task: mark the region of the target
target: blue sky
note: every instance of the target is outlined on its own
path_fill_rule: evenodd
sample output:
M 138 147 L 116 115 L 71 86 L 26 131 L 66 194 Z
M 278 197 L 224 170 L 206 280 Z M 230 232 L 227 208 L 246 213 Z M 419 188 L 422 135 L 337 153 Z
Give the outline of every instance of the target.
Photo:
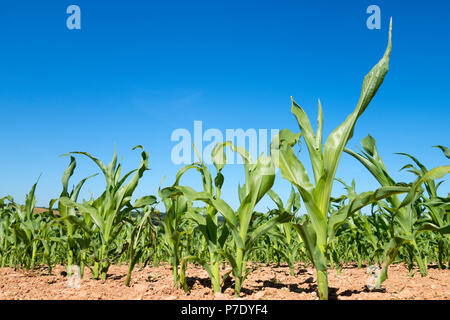
M 147 171 L 136 192 L 136 196 L 156 193 L 161 180 L 165 176 L 164 186 L 171 184 L 180 167 L 171 163 L 171 150 L 177 144 L 169 139 L 174 129 L 183 128 L 193 131 L 194 120 L 202 120 L 204 129 L 216 128 L 224 132 L 228 128 L 259 129 L 284 128 L 299 131 L 296 121 L 290 112 L 290 95 L 305 109 L 311 120 L 315 122 L 318 98 L 322 101 L 325 116 L 324 135 L 328 134 L 352 112 L 357 102 L 363 77 L 381 57 L 386 47 L 389 17 L 393 17 L 393 48 L 390 70 L 379 92 L 359 121 L 349 147 L 355 149 L 369 132 L 375 139 L 388 168 L 397 180 L 411 181 L 411 175 L 397 171 L 406 163 L 406 159 L 393 153 L 402 152 L 413 154 L 429 167 L 448 164 L 448 160 L 433 145 L 449 145 L 449 115 L 450 31 L 448 20 L 450 5 L 448 1 L 243 1 L 59 1 L 11 1 L 2 5 L 0 11 L 0 106 L 2 113 L 0 128 L 1 149 L 0 166 L 0 196 L 11 194 L 19 203 L 42 172 L 36 194 L 39 205 L 45 206 L 62 191 L 60 180 L 69 160 L 59 155 L 76 150 L 88 151 L 105 162 L 110 162 L 116 145 L 125 169 L 131 170 L 139 164 L 139 153 L 130 149 L 141 143 L 149 153 L 151 171 Z M 376 189 L 377 183 L 356 160 L 344 154 L 337 175 L 349 183 L 355 178 L 358 192 Z M 225 181 L 223 196 L 234 208 L 238 205 L 237 184 L 243 181 L 243 167 L 229 166 L 224 169 Z M 76 3 L 81 9 L 81 30 L 67 30 L 66 25 L 66 7 Z M 368 30 L 366 8 L 373 4 L 381 6 L 382 30 Z M 78 156 L 78 165 L 72 184 L 99 170 L 92 163 Z M 105 183 L 99 175 L 87 183 L 82 196 L 98 195 Z M 274 187 L 285 200 L 288 196 L 289 184 L 278 176 Z M 200 178 L 190 173 L 183 182 L 200 189 Z M 449 183 L 444 183 L 440 189 L 443 194 L 449 193 Z M 263 200 L 259 208 L 271 206 L 270 200 Z M 337 183 L 334 193 L 339 194 L 342 190 Z

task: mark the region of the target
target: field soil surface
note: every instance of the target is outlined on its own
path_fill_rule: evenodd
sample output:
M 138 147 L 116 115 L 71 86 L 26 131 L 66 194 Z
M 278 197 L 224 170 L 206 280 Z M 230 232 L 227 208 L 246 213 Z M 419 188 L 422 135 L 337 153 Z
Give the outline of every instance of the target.
M 55 300 L 80 299 L 84 300 L 111 299 L 154 299 L 172 300 L 179 299 L 187 300 L 210 299 L 233 299 L 233 283 L 231 279 L 226 282 L 222 294 L 213 295 L 207 273 L 199 266 L 190 265 L 187 271 L 187 282 L 192 291 L 186 295 L 182 289 L 174 289 L 170 267 L 166 264 L 156 268 L 148 266 L 142 270 L 138 265 L 133 273 L 130 288 L 124 285 L 128 266 L 121 266 L 112 266 L 105 281 L 91 279 L 87 268 L 84 278 L 79 281 L 79 287 L 76 279 L 66 277 L 65 267 L 57 265 L 49 275 L 46 268 L 32 271 L 16 271 L 10 268 L 0 268 L 0 299 L 36 299 Z M 430 265 L 428 276 L 423 278 L 417 271 L 410 278 L 408 270 L 402 263 L 389 267 L 388 278 L 380 289 L 371 293 L 365 286 L 373 281 L 367 267 L 359 269 L 351 265 L 345 266 L 338 277 L 336 270 L 329 270 L 329 298 L 341 300 L 398 300 L 427 299 L 450 300 L 450 270 L 440 270 Z M 256 268 L 244 282 L 240 299 L 261 300 L 269 299 L 280 300 L 317 300 L 317 287 L 314 269 L 297 263 L 295 267 L 296 276 L 290 276 L 288 267 L 284 265 L 279 266 L 260 264 L 252 266 Z

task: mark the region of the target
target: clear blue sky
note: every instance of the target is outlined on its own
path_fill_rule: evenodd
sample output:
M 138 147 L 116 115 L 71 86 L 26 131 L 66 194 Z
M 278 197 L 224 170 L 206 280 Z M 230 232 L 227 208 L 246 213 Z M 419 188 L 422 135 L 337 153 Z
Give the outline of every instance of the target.
M 363 77 L 381 57 L 386 47 L 389 17 L 393 16 L 393 48 L 390 70 L 378 94 L 358 123 L 348 147 L 355 148 L 368 133 L 374 136 L 388 168 L 396 179 L 410 181 L 411 175 L 398 172 L 407 160 L 394 152 L 410 152 L 430 167 L 449 163 L 433 145 L 449 145 L 450 102 L 449 97 L 450 51 L 449 2 L 445 0 L 410 1 L 138 1 L 71 1 L 7 1 L 0 7 L 0 101 L 1 115 L 0 197 L 9 194 L 22 203 L 25 194 L 42 172 L 36 194 L 39 205 L 45 206 L 62 191 L 60 180 L 69 159 L 58 156 L 71 151 L 80 150 L 89 152 L 106 162 L 110 161 L 116 144 L 126 170 L 136 168 L 139 162 L 139 153 L 130 149 L 141 143 L 150 154 L 150 165 L 135 195 L 156 194 L 162 176 L 166 177 L 164 185 L 171 184 L 179 167 L 170 163 L 171 150 L 176 143 L 169 140 L 174 129 L 185 128 L 192 131 L 194 120 L 202 120 L 204 129 L 215 128 L 224 131 L 228 128 L 288 128 L 299 131 L 296 121 L 290 112 L 290 95 L 298 102 L 315 122 L 318 98 L 322 100 L 325 116 L 325 135 L 329 134 L 355 108 Z M 349 182 L 355 177 L 359 192 L 377 188 L 377 183 L 356 160 L 344 154 L 337 176 Z M 243 182 L 243 169 L 235 165 L 225 169 L 224 198 L 237 207 L 237 182 Z M 66 9 L 71 3 L 81 7 L 81 30 L 67 30 L 66 25 Z M 382 30 L 368 30 L 366 8 L 372 4 L 381 6 Z M 99 170 L 92 163 L 78 156 L 78 167 L 72 184 Z M 105 183 L 99 175 L 87 183 L 82 196 L 89 197 L 88 190 L 98 195 Z M 284 199 L 288 196 L 289 184 L 278 176 L 275 188 Z M 183 181 L 199 189 L 200 179 L 192 173 Z M 449 183 L 441 186 L 441 193 L 449 193 Z M 271 204 L 265 199 L 260 208 Z M 342 189 L 337 185 L 335 195 Z

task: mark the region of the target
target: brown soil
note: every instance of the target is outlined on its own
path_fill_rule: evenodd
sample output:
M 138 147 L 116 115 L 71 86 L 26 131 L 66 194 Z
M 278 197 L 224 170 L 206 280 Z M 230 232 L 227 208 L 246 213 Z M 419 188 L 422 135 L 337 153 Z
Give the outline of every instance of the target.
M 47 208 L 39 207 L 35 207 L 33 211 L 33 213 L 38 214 L 43 213 L 49 211 L 49 209 Z M 59 211 L 55 210 L 53 210 L 53 213 L 59 215 Z
M 91 279 L 88 271 L 80 282 L 80 288 L 76 289 L 70 287 L 64 266 L 56 266 L 50 276 L 46 269 L 32 271 L 15 271 L 10 268 L 0 268 L 0 299 L 80 299 L 84 300 L 107 299 L 158 299 L 169 300 L 182 299 L 186 300 L 193 299 L 234 299 L 232 280 L 226 281 L 223 294 L 213 295 L 207 273 L 200 267 L 191 265 L 187 271 L 187 282 L 191 289 L 191 294 L 185 294 L 183 290 L 174 288 L 170 267 L 162 264 L 159 268 L 147 267 L 143 270 L 138 267 L 134 270 L 130 288 L 124 285 L 127 270 L 127 266 L 112 266 L 105 281 Z M 450 270 L 440 270 L 430 265 L 428 276 L 423 278 L 416 270 L 412 278 L 404 265 L 393 265 L 389 268 L 388 277 L 380 290 L 371 293 L 365 288 L 370 278 L 366 268 L 359 269 L 353 266 L 346 266 L 338 277 L 336 270 L 329 270 L 329 299 L 350 300 L 432 299 L 450 300 Z M 315 276 L 314 270 L 301 264 L 296 265 L 296 276 L 290 276 L 288 266 L 268 266 L 260 264 L 248 277 L 244 283 L 240 299 L 262 300 L 267 299 L 280 300 L 317 300 Z

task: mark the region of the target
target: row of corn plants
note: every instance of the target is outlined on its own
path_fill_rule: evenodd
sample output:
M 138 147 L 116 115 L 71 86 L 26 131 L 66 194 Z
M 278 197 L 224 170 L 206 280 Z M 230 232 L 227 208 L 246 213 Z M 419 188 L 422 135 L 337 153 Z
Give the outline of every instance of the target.
M 0 199 L 0 266 L 31 269 L 45 265 L 50 273 L 56 264 L 66 265 L 68 276 L 73 274 L 73 266 L 79 266 L 82 278 L 88 269 L 93 279 L 106 279 L 111 264 L 128 264 L 125 285 L 130 286 L 135 266 L 167 264 L 172 270 L 174 286 L 190 291 L 187 279 L 188 265 L 192 262 L 203 267 L 209 276 L 213 293 L 222 292 L 227 280 L 233 281 L 235 295 L 239 296 L 247 276 L 261 263 L 287 264 L 292 277 L 296 275 L 295 264 L 301 262 L 315 266 L 319 299 L 328 299 L 328 270 L 335 267 L 339 272 L 345 263 L 355 263 L 357 267 L 376 264 L 383 268 L 374 288 L 379 288 L 386 279 L 389 265 L 398 262 L 406 263 L 412 276 L 417 265 L 422 276 L 426 276 L 428 263 L 436 263 L 440 269 L 449 268 L 450 199 L 437 194 L 442 182 L 437 181 L 450 172 L 450 166 L 446 165 L 428 170 L 419 160 L 408 154 L 399 154 L 410 161 L 402 169 L 412 173 L 410 182 L 398 182 L 391 177 L 377 149 L 375 139 L 369 136 L 361 141 L 362 149 L 358 152 L 346 148 L 357 123 L 380 87 L 388 71 L 391 51 L 391 24 L 387 49 L 382 58 L 364 78 L 360 98 L 353 112 L 323 141 L 324 118 L 320 101 L 318 106 L 317 129 L 313 129 L 307 114 L 293 99 L 291 110 L 299 126 L 299 134 L 284 128 L 272 141 L 269 155 L 252 159 L 248 151 L 229 141 L 217 144 L 211 153 L 213 167 L 208 167 L 197 153 L 199 161 L 181 168 L 169 186 L 159 188 L 158 196 L 150 195 L 135 199 L 133 194 L 149 165 L 149 154 L 140 146 L 133 148 L 142 152 L 138 168 L 123 175 L 116 151 L 108 166 L 87 152 L 70 152 L 69 164 L 62 177 L 62 190 L 59 196 L 51 200 L 47 210 L 40 212 L 35 211 L 37 181 L 26 196 L 24 205 L 17 204 L 10 195 Z M 347 153 L 369 171 L 381 186 L 376 190 L 357 194 L 355 180 L 349 185 L 335 176 L 343 153 Z M 77 165 L 77 157 L 87 157 L 97 166 L 105 180 L 105 190 L 96 198 L 80 200 L 79 195 L 85 183 L 97 174 L 85 178 L 69 187 Z M 227 147 L 243 159 L 243 184 L 236 189 L 239 206 L 235 209 L 220 196 L 225 180 Z M 294 150 L 303 137 L 313 169 L 310 176 Z M 290 194 L 282 195 L 273 189 L 277 167 L 292 187 Z M 198 174 L 203 189 L 195 190 L 184 182 L 185 173 L 193 170 Z M 270 198 L 274 206 L 265 212 L 256 211 L 257 206 L 264 197 Z M 339 197 L 332 197 L 333 187 L 342 183 L 346 192 Z M 438 146 L 448 159 L 450 154 L 446 147 Z

